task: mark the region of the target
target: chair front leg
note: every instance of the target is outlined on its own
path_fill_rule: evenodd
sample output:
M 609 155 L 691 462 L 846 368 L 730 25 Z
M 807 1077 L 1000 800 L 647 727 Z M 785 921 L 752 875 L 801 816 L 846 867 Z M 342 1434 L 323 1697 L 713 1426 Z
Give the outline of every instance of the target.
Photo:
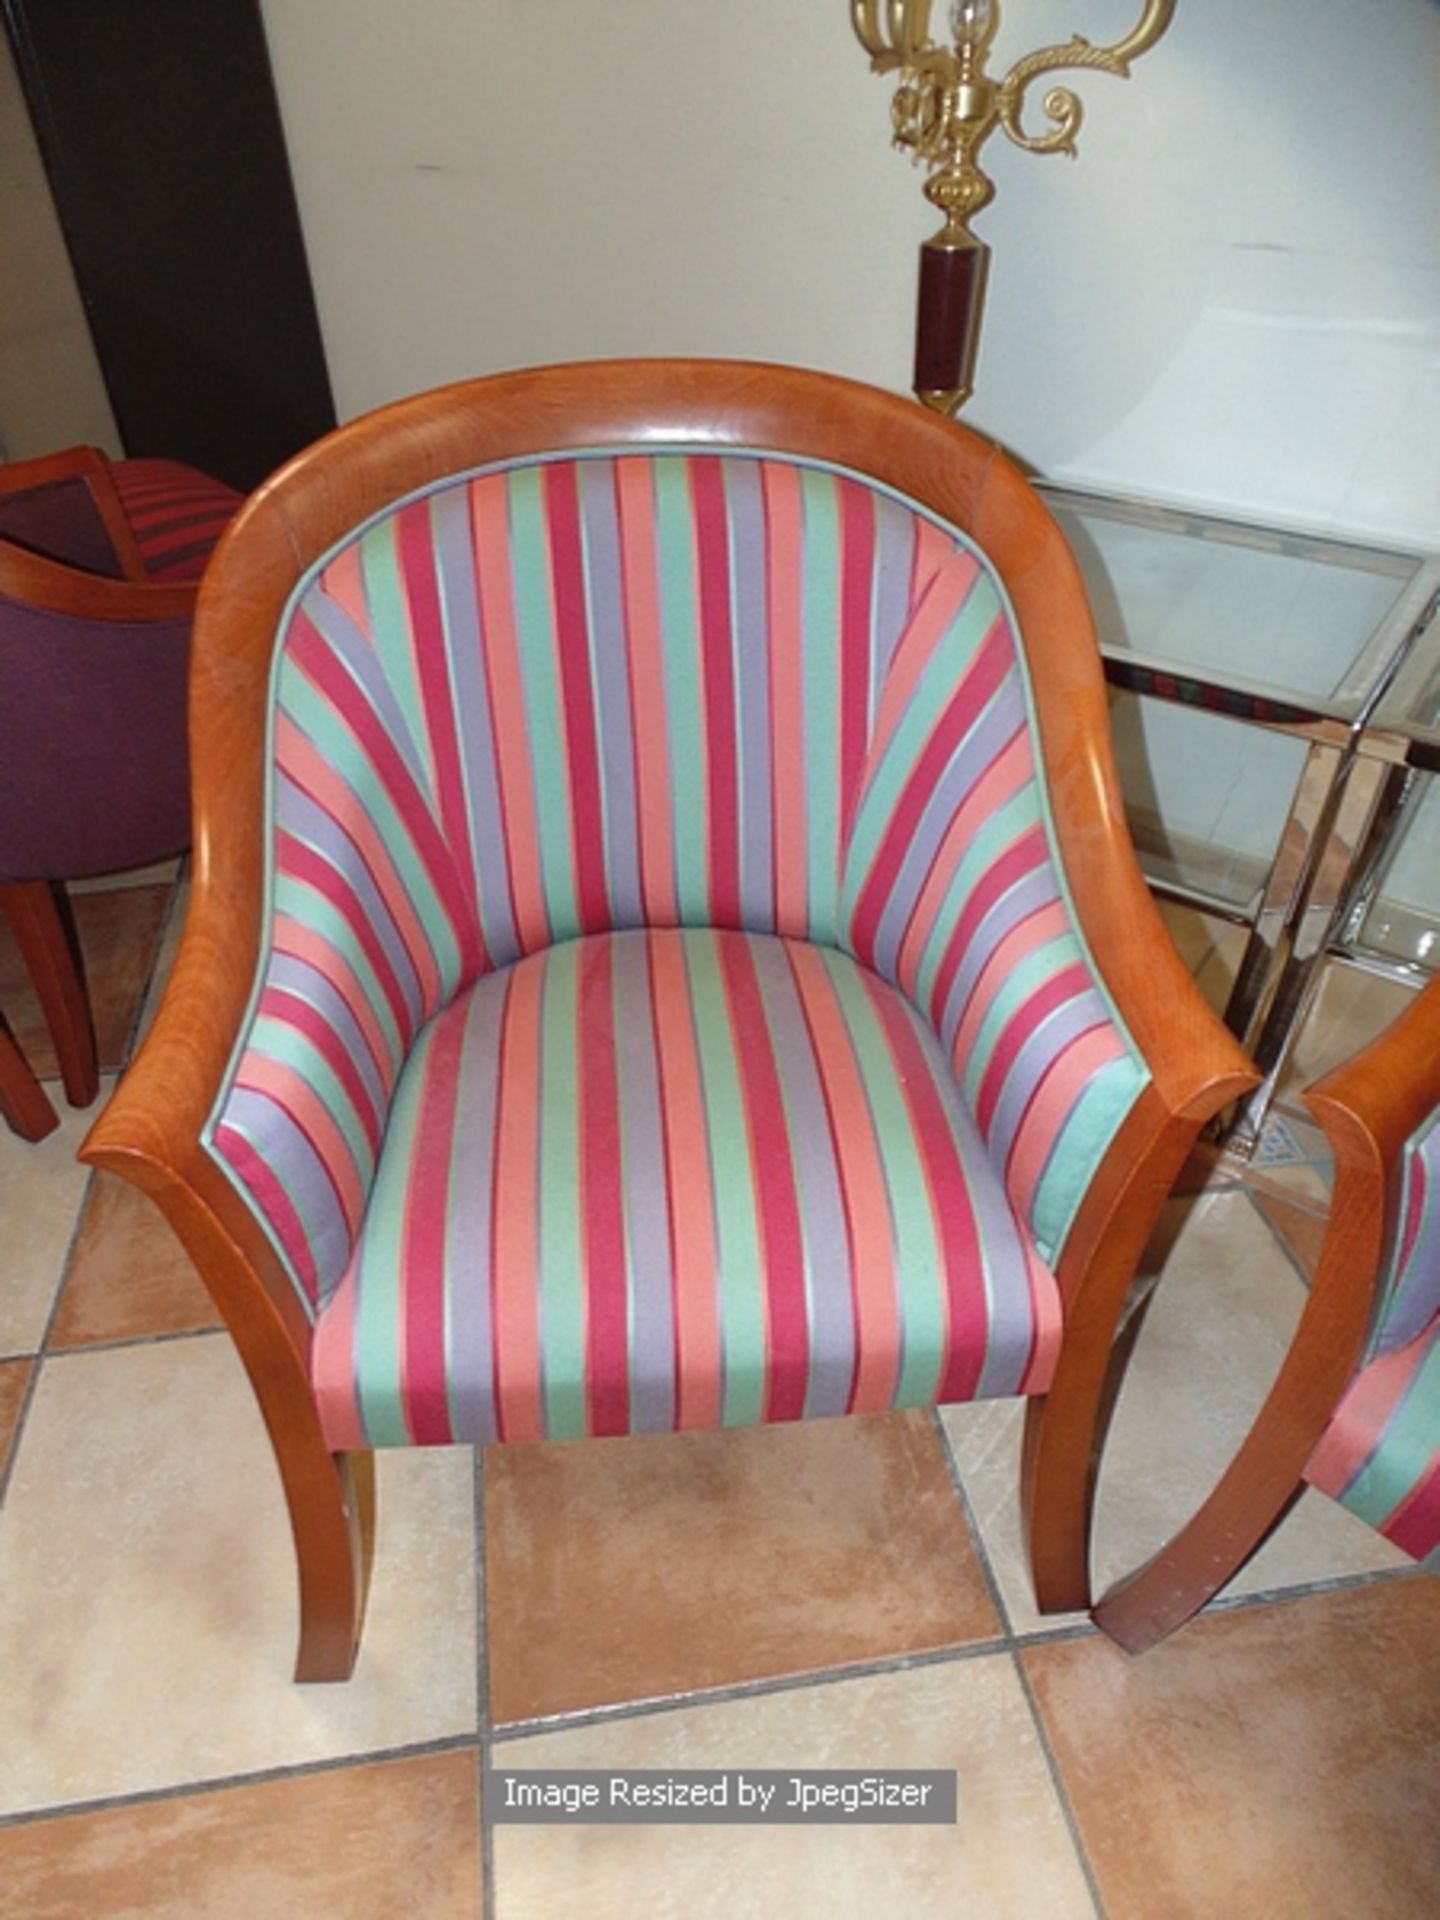
M 1113 1375 L 1116 1336 L 1139 1263 L 1163 1205 L 1193 1145 L 1204 1117 L 1185 1117 L 1163 1111 L 1152 1090 L 1138 1103 L 1121 1128 L 1071 1230 L 1057 1272 L 1064 1304 L 1065 1337 L 1050 1392 L 1028 1402 L 1023 1446 L 1021 1498 L 1036 1601 L 1041 1614 L 1086 1610 L 1091 1605 L 1090 1554 L 1094 1499 L 1107 1429 L 1119 1382 Z
M 1360 1359 L 1372 1295 L 1370 1286 L 1356 1281 L 1375 1274 L 1384 1228 L 1384 1177 L 1367 1141 L 1347 1153 L 1344 1136 L 1332 1118 L 1330 1136 L 1338 1170 L 1330 1225 L 1296 1333 L 1264 1404 L 1221 1479 L 1196 1513 L 1149 1561 L 1109 1590 L 1092 1615 L 1105 1634 L 1131 1652 L 1145 1651 L 1182 1625 L 1226 1586 L 1284 1516 L 1303 1489 L 1303 1471 Z
M 331 1454 L 324 1440 L 310 1390 L 293 1348 L 268 1338 L 265 1322 L 231 1321 L 231 1330 L 266 1424 L 287 1505 L 297 1565 L 299 1596 L 299 1640 L 294 1679 L 300 1682 L 344 1682 L 353 1670 L 362 1627 L 374 1536 L 374 1486 L 373 1453 Z
M 1088 1609 L 1091 1597 L 1089 1565 L 1097 1455 L 1103 1446 L 1105 1368 L 1080 1359 L 1067 1370 L 1063 1360 L 1050 1394 L 1027 1401 L 1021 1468 L 1022 1514 L 1037 1609 L 1043 1615 Z
M 276 1451 L 287 1496 L 299 1578 L 300 1626 L 295 1675 L 296 1682 L 337 1682 L 347 1680 L 353 1671 L 361 1634 L 374 1537 L 374 1456 L 369 1452 L 327 1456 L 328 1472 L 312 1459 L 282 1459 Z

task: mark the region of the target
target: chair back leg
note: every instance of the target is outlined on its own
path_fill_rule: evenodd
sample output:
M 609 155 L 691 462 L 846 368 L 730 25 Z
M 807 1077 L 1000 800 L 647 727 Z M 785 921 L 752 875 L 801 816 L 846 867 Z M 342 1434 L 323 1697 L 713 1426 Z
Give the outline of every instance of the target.
M 67 1099 L 72 1106 L 87 1107 L 98 1094 L 98 1061 L 92 1016 L 79 959 L 52 885 L 44 880 L 0 883 L 0 907 L 9 923 L 30 976 L 54 1044 Z
M 58 1116 L 9 1030 L 0 1018 L 0 1119 L 21 1138 L 33 1142 L 45 1137 L 59 1125 Z

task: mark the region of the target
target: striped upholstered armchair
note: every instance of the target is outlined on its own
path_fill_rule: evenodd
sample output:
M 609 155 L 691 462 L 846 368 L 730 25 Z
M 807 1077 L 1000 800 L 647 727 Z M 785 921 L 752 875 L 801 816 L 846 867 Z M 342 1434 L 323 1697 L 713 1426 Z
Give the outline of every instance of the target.
M 594 1436 L 815 1417 L 998 1395 L 1031 1396 L 1026 1477 L 1035 1583 L 1048 1608 L 1084 1603 L 1091 1454 L 1113 1326 L 1153 1217 L 1200 1124 L 1253 1076 L 1194 991 L 1151 906 L 1127 841 L 1109 755 L 1103 685 L 1084 595 L 1064 541 L 1032 489 L 990 444 L 901 400 L 817 374 L 728 363 L 634 362 L 501 375 L 397 404 L 322 441 L 259 491 L 217 553 L 201 596 L 192 685 L 197 876 L 181 958 L 150 1038 L 85 1151 L 155 1194 L 192 1252 L 233 1330 L 273 1435 L 301 1564 L 301 1677 L 348 1674 L 359 1618 L 358 1471 L 376 1446 Z
M 1431 1570 L 1440 1574 L 1440 985 L 1437 978 L 1373 1044 L 1316 1083 L 1304 1096 L 1329 1137 L 1336 1170 L 1330 1217 L 1295 1339 L 1255 1422 L 1206 1504 L 1157 1556 L 1101 1600 L 1095 1618 L 1119 1643 L 1139 1652 L 1165 1636 L 1225 1586 L 1273 1528 L 1308 1481 L 1338 1500 Z

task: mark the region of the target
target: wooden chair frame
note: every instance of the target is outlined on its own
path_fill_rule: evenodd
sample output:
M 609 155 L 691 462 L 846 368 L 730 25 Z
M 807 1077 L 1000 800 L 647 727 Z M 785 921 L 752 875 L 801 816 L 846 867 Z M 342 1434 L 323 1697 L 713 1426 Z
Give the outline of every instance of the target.
M 1112 1639 L 1133 1653 L 1149 1649 L 1190 1618 L 1227 1584 L 1268 1536 L 1303 1490 L 1303 1472 L 1361 1359 L 1387 1251 L 1394 1243 L 1399 1205 L 1402 1149 L 1440 1103 L 1440 985 L 1433 980 L 1378 1040 L 1317 1082 L 1303 1097 L 1326 1133 L 1335 1161 L 1335 1181 L 1327 1230 L 1298 1329 L 1262 1409 L 1215 1489 L 1180 1532 L 1147 1563 L 1116 1585 L 1095 1607 L 1093 1618 Z
M 0 465 L 0 494 L 28 491 L 69 479 L 82 479 L 103 524 L 124 580 L 143 583 L 148 577 L 143 558 L 113 481 L 107 456 L 96 447 L 79 445 L 37 458 Z M 95 578 L 80 569 L 74 570 L 83 578 Z
M 287 596 L 308 565 L 370 516 L 435 478 L 496 461 L 569 448 L 758 447 L 846 465 L 920 502 L 972 534 L 999 569 L 1016 609 L 1032 677 L 1043 756 L 1074 903 L 1095 960 L 1153 1076 L 1112 1146 L 1070 1232 L 1058 1270 L 1068 1329 L 1053 1392 L 1029 1408 L 1023 1486 L 1039 1601 L 1047 1611 L 1087 1605 L 1092 1453 L 1113 1330 L 1155 1216 L 1202 1123 L 1257 1078 L 1193 986 L 1154 908 L 1130 847 L 1110 750 L 1105 690 L 1084 588 L 1062 534 L 1020 472 L 987 440 L 896 397 L 823 375 L 752 363 L 635 360 L 501 374 L 402 401 L 330 434 L 259 489 L 217 548 L 202 588 L 193 642 L 191 696 L 195 869 L 187 929 L 165 1003 L 141 1055 L 87 1141 L 81 1158 L 125 1176 L 157 1198 L 204 1276 L 235 1338 L 269 1427 L 287 1497 L 299 1562 L 301 1619 L 298 1679 L 345 1678 L 352 1666 L 363 1599 L 363 1529 L 351 1460 L 328 1454 L 308 1385 L 309 1323 L 261 1227 L 200 1141 L 247 1006 L 261 939 L 265 723 L 271 660 Z

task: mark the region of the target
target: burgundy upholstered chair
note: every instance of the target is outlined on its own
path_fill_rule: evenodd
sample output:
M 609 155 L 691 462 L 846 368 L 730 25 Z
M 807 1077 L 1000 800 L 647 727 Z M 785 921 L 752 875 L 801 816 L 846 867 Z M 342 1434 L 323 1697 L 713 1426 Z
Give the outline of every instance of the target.
M 139 866 L 185 850 L 190 838 L 184 690 L 196 581 L 217 537 L 240 503 L 239 494 L 177 463 L 146 459 L 111 463 L 95 449 L 79 448 L 0 468 L 0 905 L 26 961 L 55 1043 L 67 1096 L 76 1105 L 89 1104 L 99 1081 L 88 1003 L 59 888 L 64 881 Z M 56 1118 L 7 1032 L 0 1034 L 0 1115 L 27 1138 L 49 1131 Z
M 348 1675 L 361 1619 L 367 1462 L 377 1446 L 657 1433 L 1019 1394 L 1030 1397 L 1026 1484 L 1033 1575 L 1046 1610 L 1086 1604 L 1091 1458 L 1113 1332 L 1142 1244 L 1200 1125 L 1255 1077 L 1174 954 L 1133 858 L 1110 758 L 1103 677 L 1082 584 L 1063 537 L 1036 493 L 991 443 L 900 398 L 811 372 L 724 362 L 625 362 L 506 374 L 398 403 L 323 440 L 259 489 L 213 556 L 197 612 L 191 683 L 197 867 L 181 955 L 147 1042 L 82 1152 L 158 1198 L 225 1313 L 267 1420 L 290 1510 L 301 1577 L 300 1678 Z
M 1106 1595 L 1094 1612 L 1097 1622 L 1119 1643 L 1136 1652 L 1164 1638 L 1230 1581 L 1276 1525 L 1308 1481 L 1336 1498 L 1430 1569 L 1440 1573 L 1440 979 L 1434 979 L 1377 1041 L 1317 1082 L 1304 1097 L 1326 1132 L 1336 1163 L 1331 1213 L 1300 1324 L 1270 1394 L 1230 1466 L 1205 1504 L 1156 1557 Z

